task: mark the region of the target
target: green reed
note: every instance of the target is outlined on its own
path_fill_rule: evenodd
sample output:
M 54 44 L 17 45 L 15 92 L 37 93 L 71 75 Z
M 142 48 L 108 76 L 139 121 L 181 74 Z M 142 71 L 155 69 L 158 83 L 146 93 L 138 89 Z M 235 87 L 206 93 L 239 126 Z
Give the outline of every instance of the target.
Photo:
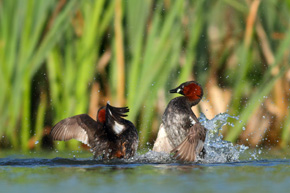
M 0 40 L 1 44 L 0 48 L 1 84 L 0 110 L 1 110 L 0 130 L 3 135 L 4 132 L 11 142 L 13 147 L 21 147 L 26 151 L 29 138 L 30 138 L 33 125 L 31 121 L 31 86 L 33 77 L 44 61 L 46 56 L 59 39 L 69 25 L 67 21 L 75 9 L 76 1 L 70 1 L 60 13 L 55 17 L 50 29 L 45 32 L 48 26 L 47 24 L 50 18 L 50 12 L 56 7 L 56 1 L 44 1 L 27 0 L 19 1 L 14 0 L 10 1 L 1 1 L 0 8 Z

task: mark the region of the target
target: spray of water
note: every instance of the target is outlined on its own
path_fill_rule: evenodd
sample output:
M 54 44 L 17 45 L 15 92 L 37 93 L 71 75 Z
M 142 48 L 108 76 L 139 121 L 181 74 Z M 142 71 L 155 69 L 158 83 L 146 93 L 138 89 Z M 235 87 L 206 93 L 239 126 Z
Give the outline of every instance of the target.
M 202 161 L 208 163 L 214 163 L 219 162 L 223 163 L 228 162 L 232 162 L 239 161 L 239 158 L 242 153 L 247 149 L 249 148 L 244 145 L 234 145 L 231 142 L 223 140 L 223 135 L 219 132 L 221 131 L 223 126 L 228 125 L 232 127 L 234 127 L 233 123 L 228 122 L 228 118 L 233 118 L 237 120 L 238 120 L 238 117 L 228 115 L 227 113 L 222 113 L 224 114 L 219 114 L 214 117 L 213 119 L 209 120 L 206 118 L 204 114 L 201 114 L 199 121 L 208 129 L 206 138 L 205 143 L 206 154 L 205 159 L 200 161 Z

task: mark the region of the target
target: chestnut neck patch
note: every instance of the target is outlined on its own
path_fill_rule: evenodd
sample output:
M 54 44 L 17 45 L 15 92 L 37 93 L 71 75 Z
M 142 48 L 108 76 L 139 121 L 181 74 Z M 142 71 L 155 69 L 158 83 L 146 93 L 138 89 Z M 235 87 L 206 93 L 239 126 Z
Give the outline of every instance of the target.
M 184 87 L 183 92 L 186 97 L 190 100 L 193 101 L 199 99 L 201 99 L 202 95 L 203 95 L 202 88 L 198 85 L 194 83 L 192 83 Z
M 101 121 L 99 122 L 104 123 L 106 119 L 106 110 L 105 109 L 101 109 L 98 114 L 98 121 Z

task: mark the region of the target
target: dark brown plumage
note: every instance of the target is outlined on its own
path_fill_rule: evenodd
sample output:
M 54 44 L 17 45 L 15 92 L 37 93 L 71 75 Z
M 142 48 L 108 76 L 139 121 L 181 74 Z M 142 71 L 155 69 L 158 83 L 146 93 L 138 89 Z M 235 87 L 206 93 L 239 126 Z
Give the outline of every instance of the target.
M 81 142 L 90 146 L 95 158 L 101 156 L 106 159 L 119 158 L 128 158 L 133 157 L 137 149 L 138 143 L 138 134 L 136 129 L 134 125 L 129 121 L 122 118 L 127 116 L 126 114 L 129 110 L 127 107 L 121 108 L 114 107 L 108 104 L 106 106 L 99 109 L 96 121 L 86 114 L 77 115 L 72 117 L 67 118 L 63 120 L 58 123 L 52 128 L 51 135 L 54 140 L 66 141 L 71 139 L 75 139 Z

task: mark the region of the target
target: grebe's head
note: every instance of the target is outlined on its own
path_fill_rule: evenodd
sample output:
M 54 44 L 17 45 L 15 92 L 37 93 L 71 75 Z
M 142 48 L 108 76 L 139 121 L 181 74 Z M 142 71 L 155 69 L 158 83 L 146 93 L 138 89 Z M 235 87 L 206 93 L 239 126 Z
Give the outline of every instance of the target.
M 97 121 L 101 123 L 105 123 L 106 119 L 106 107 L 102 106 L 104 107 L 101 107 L 98 111 L 97 117 Z
M 194 81 L 190 81 L 186 82 L 181 84 L 181 85 L 174 89 L 170 90 L 170 93 L 178 93 L 183 95 L 188 98 L 188 99 L 196 104 L 202 99 L 203 94 L 203 90 L 200 84 Z

